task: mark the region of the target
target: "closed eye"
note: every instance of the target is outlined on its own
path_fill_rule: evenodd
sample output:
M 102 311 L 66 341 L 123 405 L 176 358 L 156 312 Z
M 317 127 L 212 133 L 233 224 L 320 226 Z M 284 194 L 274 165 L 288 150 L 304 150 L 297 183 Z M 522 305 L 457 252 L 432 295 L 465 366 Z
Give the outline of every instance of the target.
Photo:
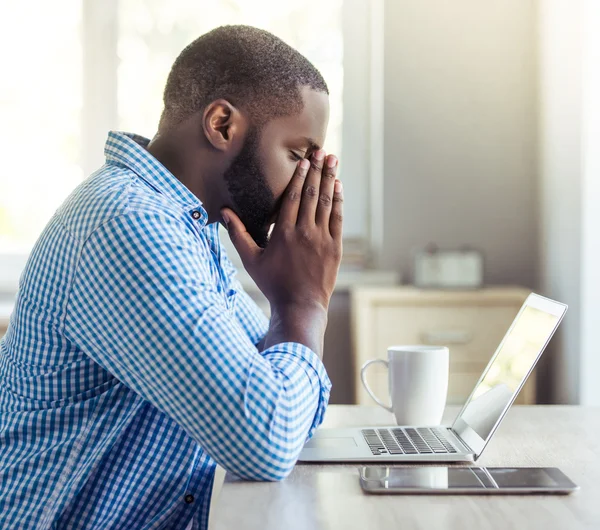
M 298 161 L 302 160 L 304 157 L 299 155 L 293 151 L 290 151 L 291 156 L 292 154 L 292 159 L 297 162 Z

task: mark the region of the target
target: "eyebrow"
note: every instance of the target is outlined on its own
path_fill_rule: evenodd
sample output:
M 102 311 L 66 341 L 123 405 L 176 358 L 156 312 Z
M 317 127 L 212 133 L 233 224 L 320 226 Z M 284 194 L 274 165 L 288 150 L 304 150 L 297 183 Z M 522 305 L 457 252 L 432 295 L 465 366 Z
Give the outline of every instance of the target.
M 308 137 L 303 137 L 302 140 L 304 144 L 308 146 L 310 150 L 317 151 L 321 148 L 314 140 Z

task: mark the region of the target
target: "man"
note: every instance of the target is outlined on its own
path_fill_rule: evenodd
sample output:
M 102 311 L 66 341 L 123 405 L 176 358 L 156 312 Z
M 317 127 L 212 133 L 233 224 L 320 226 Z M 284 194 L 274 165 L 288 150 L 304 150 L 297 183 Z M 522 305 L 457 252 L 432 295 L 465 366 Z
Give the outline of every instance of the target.
M 215 463 L 245 479 L 282 480 L 291 472 L 302 446 L 322 420 L 331 386 L 321 361 L 327 310 L 341 256 L 342 218 L 342 187 L 335 177 L 338 159 L 322 151 L 328 119 L 328 89 L 320 74 L 303 56 L 269 33 L 251 27 L 231 26 L 214 30 L 189 45 L 175 61 L 167 81 L 158 133 L 151 142 L 131 134 L 110 132 L 105 148 L 106 164 L 75 190 L 52 218 L 34 248 L 22 276 L 16 304 L 6 336 L 0 343 L 0 528 L 100 528 L 105 529 L 206 528 Z M 217 227 L 222 220 L 248 271 L 270 302 L 272 315 L 269 323 L 242 289 L 218 239 Z

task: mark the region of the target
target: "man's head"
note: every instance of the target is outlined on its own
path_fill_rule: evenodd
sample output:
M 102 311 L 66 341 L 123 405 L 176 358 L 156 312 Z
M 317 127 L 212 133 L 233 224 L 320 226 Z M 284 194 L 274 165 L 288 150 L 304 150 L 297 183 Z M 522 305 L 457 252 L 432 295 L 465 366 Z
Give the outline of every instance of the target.
M 221 207 L 230 207 L 238 214 L 257 243 L 264 246 L 267 240 L 267 232 L 278 211 L 278 201 L 290 180 L 299 159 L 306 157 L 323 145 L 329 115 L 328 88 L 320 73 L 305 57 L 273 35 L 263 30 L 247 26 L 223 26 L 203 35 L 184 49 L 173 65 L 164 92 L 164 108 L 157 137 L 176 139 L 179 160 L 174 165 L 183 167 L 184 183 L 204 201 L 211 221 L 218 220 Z

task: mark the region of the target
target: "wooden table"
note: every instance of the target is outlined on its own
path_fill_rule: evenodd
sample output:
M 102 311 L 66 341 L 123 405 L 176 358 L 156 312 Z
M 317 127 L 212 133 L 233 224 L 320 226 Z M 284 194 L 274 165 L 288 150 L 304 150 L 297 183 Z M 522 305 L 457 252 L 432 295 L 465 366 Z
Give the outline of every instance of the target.
M 377 529 L 393 530 L 430 529 L 556 529 L 567 530 L 600 528 L 600 409 L 569 406 L 538 406 L 514 406 L 477 463 L 486 466 L 544 466 L 561 468 L 582 489 L 569 496 L 532 495 L 520 496 L 463 496 L 395 495 L 375 496 L 363 494 L 358 482 L 358 464 L 298 464 L 289 477 L 281 483 L 258 483 L 241 481 L 228 474 L 222 486 L 216 486 L 210 524 L 211 530 L 254 529 L 266 530 Z M 330 405 L 323 425 L 327 427 L 392 424 L 392 415 L 380 408 L 357 406 Z M 455 406 L 446 411 L 444 423 L 450 423 L 459 410 Z

